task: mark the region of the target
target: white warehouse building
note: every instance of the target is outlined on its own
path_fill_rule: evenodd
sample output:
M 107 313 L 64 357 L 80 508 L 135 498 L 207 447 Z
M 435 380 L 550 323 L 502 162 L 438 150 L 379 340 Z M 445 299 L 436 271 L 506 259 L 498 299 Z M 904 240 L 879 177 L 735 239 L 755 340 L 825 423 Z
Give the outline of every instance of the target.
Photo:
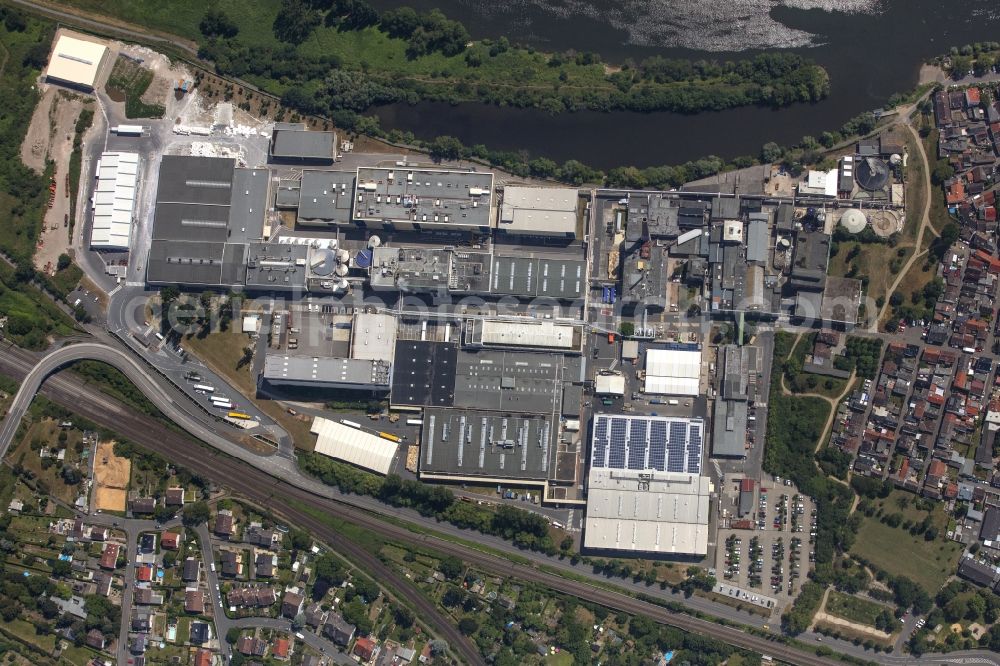
M 700 395 L 701 351 L 696 349 L 649 349 L 646 354 L 646 362 L 644 392 L 652 394 L 695 396 Z
M 97 166 L 97 180 L 92 199 L 93 220 L 90 247 L 94 249 L 127 250 L 129 246 L 137 185 L 139 162 L 139 154 L 129 152 L 107 152 L 102 154 Z
M 385 475 L 389 473 L 397 448 L 395 443 L 364 431 L 338 422 L 320 417 L 315 417 L 309 431 L 317 436 L 315 452 L 325 455 L 380 474 Z

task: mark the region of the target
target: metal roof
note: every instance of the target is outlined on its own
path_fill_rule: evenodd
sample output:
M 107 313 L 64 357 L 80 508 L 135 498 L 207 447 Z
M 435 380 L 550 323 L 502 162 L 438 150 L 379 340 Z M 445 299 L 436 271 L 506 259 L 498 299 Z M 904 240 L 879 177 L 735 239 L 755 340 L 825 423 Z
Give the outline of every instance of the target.
M 62 33 L 57 40 L 47 67 L 46 77 L 87 88 L 93 88 L 102 61 L 108 49 L 104 44 L 77 38 Z
M 530 187 L 508 186 L 504 190 L 498 229 L 503 232 L 514 234 L 557 236 L 575 236 L 577 220 L 578 190 L 571 188 L 549 187 Z
M 277 128 L 273 131 L 270 146 L 270 154 L 272 158 L 296 160 L 333 162 L 336 149 L 336 133 L 329 131 L 312 131 L 301 129 L 288 129 Z
M 384 475 L 389 473 L 397 448 L 397 444 L 367 432 L 321 417 L 315 417 L 309 431 L 317 436 L 315 452 L 350 463 Z
M 132 227 L 139 156 L 135 153 L 127 152 L 106 152 L 101 155 L 97 170 L 98 182 L 94 192 L 92 233 L 90 246 L 94 248 L 109 249 L 128 249 Z

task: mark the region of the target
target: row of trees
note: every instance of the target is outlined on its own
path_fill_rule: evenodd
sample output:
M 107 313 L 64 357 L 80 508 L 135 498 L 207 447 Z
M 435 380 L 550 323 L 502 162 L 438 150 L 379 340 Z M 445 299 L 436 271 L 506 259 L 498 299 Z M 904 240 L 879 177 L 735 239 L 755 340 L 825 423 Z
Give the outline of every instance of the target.
M 319 478 L 328 485 L 335 486 L 345 492 L 373 496 L 391 505 L 412 508 L 426 516 L 434 516 L 462 528 L 502 537 L 523 548 L 555 555 L 559 550 L 549 535 L 549 523 L 540 515 L 505 505 L 494 511 L 474 503 L 457 501 L 451 490 L 441 486 L 431 486 L 415 480 L 406 480 L 392 474 L 382 478 L 317 454 L 299 454 L 300 463 L 305 471 Z

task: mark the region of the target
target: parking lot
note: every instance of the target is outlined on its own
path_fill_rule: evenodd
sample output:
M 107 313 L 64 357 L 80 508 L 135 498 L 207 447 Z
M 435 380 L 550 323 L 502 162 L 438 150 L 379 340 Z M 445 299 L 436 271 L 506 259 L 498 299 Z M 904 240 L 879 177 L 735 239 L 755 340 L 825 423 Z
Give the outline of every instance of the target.
M 812 564 L 815 532 L 815 506 L 809 498 L 797 492 L 796 488 L 779 478 L 754 485 L 752 505 L 744 502 L 745 515 L 739 515 L 740 479 L 727 479 L 720 501 L 722 505 L 716 562 L 717 577 L 721 586 L 732 588 L 727 592 L 724 588 L 721 593 L 737 595 L 744 600 L 766 606 L 767 598 L 773 599 L 778 610 L 784 607 L 798 592 Z

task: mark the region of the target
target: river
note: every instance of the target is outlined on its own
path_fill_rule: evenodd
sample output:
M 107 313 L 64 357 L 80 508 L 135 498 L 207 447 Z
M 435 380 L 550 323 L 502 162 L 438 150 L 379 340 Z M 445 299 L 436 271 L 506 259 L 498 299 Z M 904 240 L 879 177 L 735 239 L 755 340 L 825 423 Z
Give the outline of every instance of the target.
M 561 161 L 575 158 L 598 168 L 676 164 L 711 154 L 728 158 L 757 153 L 764 142 L 795 143 L 803 136 L 837 128 L 854 115 L 881 106 L 891 94 L 914 87 L 921 62 L 954 46 L 997 39 L 1000 34 L 1000 4 L 993 0 L 942 1 L 938 0 L 517 0 L 501 3 L 478 0 L 375 0 L 379 10 L 404 4 L 424 10 L 434 7 L 463 22 L 475 38 L 506 36 L 514 41 L 553 51 L 572 49 L 599 52 L 607 62 L 637 61 L 652 54 L 676 57 L 727 59 L 745 57 L 765 49 L 791 49 L 821 63 L 831 75 L 831 95 L 817 104 L 799 104 L 780 109 L 744 108 L 690 115 L 668 113 L 582 112 L 552 115 L 534 109 L 516 109 L 477 104 L 422 103 L 390 105 L 371 109 L 385 127 L 409 130 L 422 139 L 449 134 L 469 145 L 481 143 L 494 149 L 519 150 Z

